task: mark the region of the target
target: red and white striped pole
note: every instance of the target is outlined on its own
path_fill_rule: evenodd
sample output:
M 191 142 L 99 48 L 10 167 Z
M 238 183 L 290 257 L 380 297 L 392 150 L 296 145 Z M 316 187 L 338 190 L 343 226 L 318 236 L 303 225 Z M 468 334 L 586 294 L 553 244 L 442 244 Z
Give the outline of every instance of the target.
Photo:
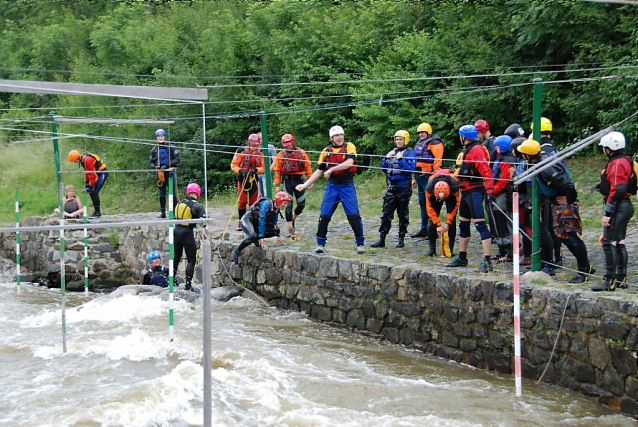
M 519 192 L 513 192 L 513 234 L 513 285 L 514 307 L 514 335 L 515 357 L 515 377 L 516 397 L 522 397 L 521 356 L 520 318 L 520 284 L 519 277 L 520 273 L 519 254 L 520 235 L 519 224 Z

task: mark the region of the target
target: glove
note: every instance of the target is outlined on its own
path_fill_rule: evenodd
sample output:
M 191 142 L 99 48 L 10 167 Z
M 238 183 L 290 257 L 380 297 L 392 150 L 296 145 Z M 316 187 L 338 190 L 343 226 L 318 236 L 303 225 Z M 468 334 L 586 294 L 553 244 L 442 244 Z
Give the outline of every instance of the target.
M 240 176 L 245 177 L 248 172 L 248 171 L 242 169 L 241 168 L 239 172 Z
M 487 194 L 486 199 L 488 203 L 490 206 L 494 203 L 495 199 L 494 195 L 492 194 Z
M 90 194 L 93 192 L 93 188 L 87 183 L 85 185 L 85 191 Z
M 258 169 L 254 168 L 250 170 L 251 174 L 255 175 L 257 174 L 257 170 Z

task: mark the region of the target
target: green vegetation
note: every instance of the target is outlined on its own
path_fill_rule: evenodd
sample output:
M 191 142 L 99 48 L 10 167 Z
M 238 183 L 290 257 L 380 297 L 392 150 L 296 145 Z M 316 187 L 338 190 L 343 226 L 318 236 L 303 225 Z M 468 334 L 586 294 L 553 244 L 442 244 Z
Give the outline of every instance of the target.
M 113 228 L 110 228 L 108 232 L 108 239 L 110 244 L 115 248 L 117 248 L 119 244 L 119 234 L 117 229 Z
M 564 0 L 515 2 L 332 2 L 283 0 L 274 2 L 73 1 L 42 2 L 26 0 L 3 3 L 0 27 L 0 79 L 155 86 L 204 87 L 209 91 L 204 139 L 201 105 L 149 100 L 88 96 L 0 93 L 0 151 L 4 160 L 0 183 L 0 222 L 12 222 L 15 185 L 20 192 L 21 216 L 49 215 L 57 205 L 55 166 L 51 141 L 28 142 L 51 135 L 51 111 L 68 118 L 172 120 L 173 124 L 58 123 L 57 134 L 76 136 L 59 140 L 61 163 L 62 180 L 82 190 L 84 178 L 65 158 L 71 148 L 100 154 L 112 171 L 148 170 L 148 156 L 156 127 L 166 128 L 169 140 L 179 148 L 182 159 L 178 173 L 178 196 L 189 181 L 202 183 L 206 169 L 209 194 L 217 204 L 234 205 L 234 177 L 229 168 L 231 155 L 260 125 L 260 111 L 266 111 L 269 140 L 277 145 L 282 133 L 292 133 L 314 161 L 327 142 L 327 129 L 336 122 L 346 128 L 346 139 L 356 143 L 362 168 L 357 182 L 363 217 L 377 217 L 385 183 L 376 169 L 397 128 L 410 130 L 414 143 L 416 125 L 427 120 L 446 143 L 446 158 L 454 159 L 460 148 L 455 130 L 482 117 L 490 122 L 495 135 L 515 121 L 528 128 L 532 115 L 532 78 L 541 77 L 544 82 L 571 81 L 543 86 L 543 114 L 554 122 L 554 141 L 561 148 L 633 114 L 638 100 L 636 83 L 638 8 L 628 5 Z M 148 211 L 158 208 L 155 173 L 112 173 L 101 195 L 106 214 Z M 594 143 L 568 163 L 585 209 L 596 209 L 596 215 L 585 215 L 585 225 L 597 226 L 600 196 L 588 193 L 605 161 L 593 155 L 600 152 Z M 638 124 L 635 117 L 619 126 L 630 138 L 629 154 L 634 154 Z M 318 211 L 321 191 L 313 191 L 306 208 Z M 203 139 L 207 142 L 206 162 L 203 153 Z

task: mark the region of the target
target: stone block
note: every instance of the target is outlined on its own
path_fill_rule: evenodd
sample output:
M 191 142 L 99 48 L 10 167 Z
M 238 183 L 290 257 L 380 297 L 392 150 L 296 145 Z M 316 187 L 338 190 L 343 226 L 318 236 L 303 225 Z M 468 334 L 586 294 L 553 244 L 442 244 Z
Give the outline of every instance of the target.
M 392 264 L 371 264 L 373 265 L 368 265 L 368 269 L 367 276 L 372 279 L 376 280 L 381 283 L 385 282 L 390 276 L 390 271 L 393 266 Z
M 459 310 L 453 303 L 449 302 L 450 303 L 444 304 L 444 315 L 445 319 L 451 323 L 455 323 L 458 319 L 458 316 Z
M 442 336 L 441 341 L 443 345 L 450 347 L 458 348 L 459 346 L 459 340 L 453 335 L 447 332 L 443 332 L 441 338 Z
M 508 281 L 509 282 L 497 282 L 494 286 L 495 291 L 495 295 L 499 302 L 504 302 L 513 303 L 513 283 Z
M 605 317 L 599 328 L 599 333 L 602 338 L 608 338 L 617 341 L 625 341 L 628 336 L 630 328 L 625 324 L 620 322 L 619 317 L 614 315 L 609 314 L 604 316 Z
M 604 371 L 602 379 L 601 387 L 606 390 L 616 395 L 621 396 L 624 394 L 624 390 L 625 388 L 623 379 L 619 375 L 618 373 L 610 363 Z
M 485 360 L 483 354 L 480 352 L 474 352 L 469 355 L 468 363 L 469 365 L 479 369 L 483 369 L 485 366 Z
M 477 319 L 480 324 L 485 325 L 493 324 L 497 323 L 499 314 L 500 314 L 500 310 L 496 307 L 490 306 L 484 306 L 480 307 L 477 307 Z
M 338 306 L 340 310 L 346 311 L 350 311 L 355 305 L 355 301 L 352 299 L 344 297 L 339 298 L 339 302 Z
M 411 344 L 413 341 L 414 334 L 413 330 L 407 327 L 401 328 L 401 329 L 399 333 L 400 338 L 400 342 L 407 345 Z
M 417 307 L 412 304 L 392 301 L 390 304 L 390 308 L 395 311 L 407 317 L 412 316 L 419 314 L 421 310 Z
M 319 263 L 319 267 L 318 271 L 321 271 L 323 276 L 327 278 L 338 278 L 338 259 L 331 257 L 322 257 Z
M 560 360 L 558 364 L 560 369 L 568 375 L 574 380 L 583 383 L 592 383 L 592 384 L 596 382 L 596 376 L 594 371 L 592 367 L 588 365 L 570 357 L 565 355 Z
M 477 346 L 476 342 L 472 340 L 465 338 L 461 338 L 459 342 L 459 348 L 465 352 L 470 352 L 476 350 Z
M 620 411 L 624 414 L 628 415 L 634 418 L 634 419 L 638 419 L 638 402 L 636 399 L 628 397 L 623 397 L 620 404 Z
M 390 327 L 386 327 L 381 330 L 381 334 L 389 341 L 394 344 L 398 343 L 400 338 L 399 335 L 399 329 Z
M 494 355 L 494 361 L 495 369 L 499 372 L 505 374 L 511 374 L 512 369 L 511 365 L 511 361 L 512 357 L 510 353 L 501 352 Z
M 576 299 L 576 305 L 577 311 L 580 316 L 584 318 L 597 318 L 603 315 L 603 311 L 599 307 L 595 300 L 580 298 Z
M 452 280 L 452 276 L 448 274 L 435 274 L 435 287 L 436 293 L 440 296 L 449 300 L 453 299 L 456 292 L 455 286 Z
M 366 325 L 367 329 L 372 331 L 377 334 L 381 332 L 383 325 L 383 321 L 375 318 L 368 318 L 366 322 Z
M 632 351 L 627 350 L 621 347 L 615 346 L 611 348 L 612 359 L 612 363 L 614 367 L 620 376 L 625 377 L 629 375 L 635 375 L 637 372 L 637 366 L 636 359 Z
M 434 315 L 439 316 L 443 311 L 443 302 L 437 297 L 434 297 L 430 298 L 425 298 L 422 303 L 429 311 L 431 313 Z
M 360 309 L 355 309 L 347 313 L 347 318 L 346 323 L 350 326 L 355 327 L 360 330 L 364 330 L 365 328 L 366 320 L 362 310 Z

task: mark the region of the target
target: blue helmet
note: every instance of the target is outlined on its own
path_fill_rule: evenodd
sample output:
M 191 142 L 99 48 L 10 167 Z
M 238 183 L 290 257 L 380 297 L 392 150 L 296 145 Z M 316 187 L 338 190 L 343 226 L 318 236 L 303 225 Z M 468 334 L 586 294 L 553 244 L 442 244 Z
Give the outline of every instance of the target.
M 166 133 L 164 129 L 157 129 L 155 133 L 155 135 L 156 137 L 161 136 L 166 136 Z
M 161 259 L 161 255 L 160 254 L 158 251 L 153 251 L 149 253 L 147 259 L 149 264 L 152 264 L 153 260 L 157 258 Z
M 502 135 L 495 138 L 494 143 L 495 146 L 499 147 L 501 153 L 505 153 L 509 151 L 511 147 L 512 138 L 510 136 L 506 135 Z
M 473 125 L 464 125 L 458 130 L 459 135 L 468 139 L 477 139 L 478 137 L 478 132 L 477 128 Z

